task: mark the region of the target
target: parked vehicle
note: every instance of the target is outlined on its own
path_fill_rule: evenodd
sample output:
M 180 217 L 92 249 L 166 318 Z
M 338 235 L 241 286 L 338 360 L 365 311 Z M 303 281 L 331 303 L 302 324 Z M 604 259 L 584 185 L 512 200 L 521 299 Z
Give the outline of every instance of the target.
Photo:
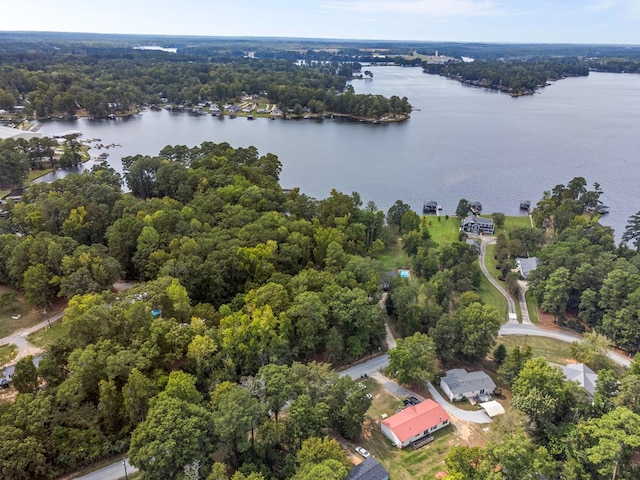
M 358 447 L 355 447 L 355 451 L 363 457 L 366 458 L 370 456 L 370 454 L 367 450 L 360 446 L 356 446 Z

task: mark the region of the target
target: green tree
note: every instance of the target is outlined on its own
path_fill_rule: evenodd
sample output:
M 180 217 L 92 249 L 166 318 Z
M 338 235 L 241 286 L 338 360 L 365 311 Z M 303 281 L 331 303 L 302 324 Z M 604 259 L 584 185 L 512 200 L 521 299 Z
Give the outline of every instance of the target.
M 519 346 L 515 346 L 507 355 L 498 371 L 509 386 L 520 372 L 526 361 L 532 357 L 532 352 L 530 346 L 523 347 L 522 350 Z
M 464 218 L 469 214 L 470 208 L 470 202 L 466 199 L 462 198 L 459 202 L 455 213 L 458 218 Z
M 25 180 L 29 169 L 29 164 L 28 159 L 25 153 L 19 149 L 15 141 L 11 139 L 0 141 L 0 187 L 3 188 L 14 186 L 21 186 Z
M 335 439 L 326 436 L 322 437 L 312 437 L 303 441 L 301 446 L 296 455 L 296 464 L 299 470 L 310 464 L 318 464 L 330 459 L 340 462 L 344 466 L 348 468 L 351 464 L 341 446 Z
M 407 212 L 411 211 L 411 207 L 400 200 L 396 200 L 396 202 L 389 209 L 387 213 L 387 223 L 392 226 L 398 229 L 398 233 L 402 233 L 402 220 L 404 216 Z
M 619 475 L 622 479 L 634 469 L 630 464 L 631 457 L 640 447 L 640 416 L 623 407 L 619 407 L 611 412 L 604 415 L 600 418 L 592 419 L 580 425 L 578 430 L 587 446 L 584 451 L 587 461 L 597 470 L 598 478 L 615 480 Z
M 46 266 L 40 263 L 29 267 L 24 273 L 24 286 L 25 298 L 29 304 L 37 308 L 41 308 L 46 307 L 55 296 L 55 290 L 52 284 L 52 276 Z
M 597 372 L 599 370 L 611 367 L 612 363 L 608 356 L 608 352 L 611 345 L 609 340 L 604 336 L 595 332 L 586 332 L 583 336 L 583 340 L 579 342 L 572 342 L 570 346 L 570 352 L 571 356 L 580 362 L 586 364 Z
M 185 467 L 198 460 L 203 465 L 208 463 L 208 459 L 213 450 L 213 419 L 210 413 L 203 407 L 170 395 L 167 395 L 152 402 L 146 419 L 136 427 L 131 437 L 129 456 L 130 462 L 151 478 L 179 479 Z
M 46 451 L 38 437 L 27 434 L 22 430 L 9 425 L 0 425 L 0 477 L 6 479 L 23 480 L 27 480 L 47 478 L 51 475 L 50 468 L 47 464 Z
M 550 275 L 546 283 L 541 309 L 551 313 L 555 316 L 556 320 L 563 320 L 566 312 L 567 303 L 569 299 L 569 283 L 570 273 L 568 269 L 564 267 L 560 267 Z
M 622 241 L 627 243 L 631 242 L 638 252 L 640 252 L 640 211 L 631 216 L 628 221 L 624 232 L 622 237 Z
M 230 382 L 222 382 L 212 391 L 210 403 L 213 416 L 213 422 L 214 429 L 221 443 L 225 447 L 227 456 L 232 465 L 236 466 L 240 458 L 239 455 L 249 449 L 250 445 L 247 433 L 252 432 L 257 425 L 261 414 L 261 409 L 258 400 L 250 395 L 246 389 Z
M 28 393 L 35 394 L 38 390 L 39 385 L 37 369 L 33 362 L 33 356 L 29 355 L 19 360 L 16 364 L 12 380 L 14 387 L 21 393 Z
M 392 349 L 388 352 L 389 358 L 389 365 L 386 370 L 401 384 L 422 385 L 434 377 L 436 369 L 436 354 L 433 340 L 428 335 L 416 332 L 413 336 L 402 339 L 398 339 L 396 348 Z
M 497 364 L 502 365 L 504 361 L 508 354 L 507 350 L 503 343 L 499 343 L 493 352 L 493 356 L 494 360 Z

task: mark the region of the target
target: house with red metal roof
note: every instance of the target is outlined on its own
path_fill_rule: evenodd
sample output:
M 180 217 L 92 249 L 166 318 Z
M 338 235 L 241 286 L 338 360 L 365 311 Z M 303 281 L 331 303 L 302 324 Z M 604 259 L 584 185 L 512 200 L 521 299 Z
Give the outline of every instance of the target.
M 426 437 L 449 424 L 450 418 L 446 411 L 439 405 L 431 399 L 429 399 L 415 405 L 409 406 L 404 409 L 400 412 L 382 421 L 381 426 L 382 433 L 398 448 L 404 448 L 414 442 Z

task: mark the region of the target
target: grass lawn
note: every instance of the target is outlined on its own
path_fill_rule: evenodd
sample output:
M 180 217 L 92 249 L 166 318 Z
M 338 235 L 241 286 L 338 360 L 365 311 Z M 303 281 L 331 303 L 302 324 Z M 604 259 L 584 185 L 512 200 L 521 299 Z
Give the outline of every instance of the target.
M 498 344 L 504 344 L 509 352 L 516 346 L 522 347 L 526 345 L 531 347 L 533 355 L 542 357 L 551 362 L 564 365 L 575 361 L 571 356 L 569 352 L 570 348 L 570 343 L 544 337 L 530 336 L 499 336 L 497 340 Z
M 456 217 L 449 217 L 448 219 L 442 216 L 429 215 L 422 218 L 423 226 L 426 226 L 430 233 L 433 240 L 441 246 L 457 242 L 460 228 L 460 220 Z
M 18 352 L 17 346 L 13 344 L 6 344 L 4 345 L 0 345 L 0 365 L 3 365 L 13 360 L 16 356 Z
M 485 265 L 491 276 L 497 281 L 499 276 L 501 275 L 501 270 L 496 269 L 497 261 L 494 257 L 496 252 L 497 246 L 496 244 L 486 245 Z
M 409 258 L 402 249 L 399 242 L 397 245 L 384 251 L 377 259 L 384 265 L 386 271 L 394 271 L 398 269 L 407 267 L 409 262 Z
M 505 216 L 505 223 L 503 229 L 508 233 L 512 229 L 518 227 L 531 228 L 531 223 L 529 217 L 525 215 L 519 216 Z
M 16 301 L 11 305 L 0 308 L 0 338 L 6 337 L 16 331 L 36 324 L 45 318 L 36 310 L 32 310 L 26 303 L 22 296 L 18 296 Z M 11 290 L 5 287 L 0 287 L 0 294 Z M 16 314 L 20 314 L 20 319 L 14 319 L 11 317 Z
M 537 304 L 531 291 L 527 291 L 525 297 L 527 308 L 531 322 L 535 324 L 539 323 L 538 314 Z
M 27 181 L 30 182 L 51 172 L 55 170 L 54 168 L 46 168 L 44 169 L 30 170 L 27 177 Z
M 481 280 L 480 288 L 478 292 L 485 304 L 492 306 L 498 310 L 506 322 L 508 319 L 507 311 L 508 313 L 507 301 L 489 281 L 483 274 Z
M 46 327 L 29 335 L 27 338 L 30 343 L 40 348 L 46 349 L 50 345 L 67 334 L 67 329 L 61 322 L 57 322 L 50 327 L 51 328 Z

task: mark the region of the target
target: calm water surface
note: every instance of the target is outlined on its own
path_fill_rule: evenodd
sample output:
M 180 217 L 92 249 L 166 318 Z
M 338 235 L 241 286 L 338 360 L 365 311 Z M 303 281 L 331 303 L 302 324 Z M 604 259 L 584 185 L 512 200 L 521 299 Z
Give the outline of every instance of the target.
M 410 120 L 399 124 L 376 125 L 328 120 L 321 122 L 310 120 L 292 121 L 258 119 L 254 121 L 166 112 L 146 112 L 130 119 L 44 123 L 40 131 L 49 134 L 71 129 L 82 130 L 84 139 L 100 138 L 102 143 L 122 145 L 108 150 L 92 150 L 92 154 L 109 153 L 108 161 L 121 172 L 121 157 L 138 154 L 156 155 L 167 144 L 198 145 L 204 141 L 228 142 L 235 147 L 256 146 L 261 153 L 271 152 L 278 155 L 283 165 L 281 185 L 286 188 L 298 186 L 304 192 L 316 198 L 325 198 L 333 188 L 346 193 L 359 192 L 364 202 L 372 200 L 385 211 L 399 198 L 420 212 L 423 200 L 437 200 L 444 208 L 444 213 L 453 213 L 460 198 L 482 202 L 486 213 L 500 211 L 510 215 L 519 214 L 519 200 L 531 200 L 534 205 L 544 192 L 579 175 L 585 177 L 589 185 L 598 181 L 604 191 L 603 202 L 611 207 L 611 213 L 602 222 L 615 228 L 619 238 L 629 216 L 640 209 L 638 190 L 640 183 L 640 75 L 592 73 L 589 77 L 562 79 L 535 95 L 518 98 L 484 89 L 462 85 L 456 81 L 423 73 L 419 68 L 375 67 L 373 80 L 353 81 L 357 93 L 407 96 L 415 109 Z

